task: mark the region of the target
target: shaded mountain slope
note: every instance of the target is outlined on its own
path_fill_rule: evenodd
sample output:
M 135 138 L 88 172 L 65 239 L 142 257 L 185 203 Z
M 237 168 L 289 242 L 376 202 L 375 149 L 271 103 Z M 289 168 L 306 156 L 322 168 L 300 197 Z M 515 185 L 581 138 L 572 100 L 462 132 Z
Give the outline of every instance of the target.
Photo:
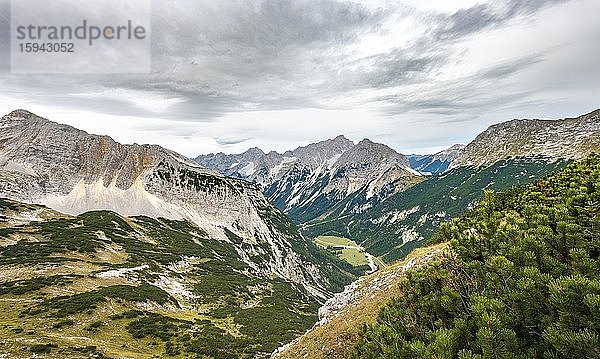
M 465 213 L 482 195 L 484 189 L 502 190 L 529 181 L 566 165 L 567 161 L 549 162 L 544 158 L 516 158 L 501 161 L 491 166 L 484 168 L 465 167 L 456 169 L 439 176 L 433 177 L 391 197 L 363 214 L 341 217 L 336 220 L 310 223 L 303 225 L 300 229 L 308 236 L 324 234 L 338 235 L 354 239 L 370 253 L 383 259 L 388 263 L 403 257 L 415 248 L 420 246 L 436 232 L 440 224 Z

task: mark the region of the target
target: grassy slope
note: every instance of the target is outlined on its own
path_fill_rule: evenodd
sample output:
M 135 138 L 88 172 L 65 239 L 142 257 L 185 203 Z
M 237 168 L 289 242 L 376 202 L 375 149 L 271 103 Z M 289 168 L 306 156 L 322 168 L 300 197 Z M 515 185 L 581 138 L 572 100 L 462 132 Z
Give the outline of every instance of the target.
M 342 259 L 355 267 L 368 266 L 369 261 L 366 256 L 361 250 L 354 248 L 344 248 L 340 249 L 335 247 L 345 246 L 350 247 L 358 247 L 358 244 L 351 240 L 346 238 L 333 236 L 320 236 L 315 239 L 315 243 L 321 246 L 328 248 L 336 253 L 340 259 Z
M 349 239 L 341 237 L 331 236 L 320 236 L 316 238 L 315 237 L 315 242 L 318 244 L 329 247 L 340 246 L 357 246 L 357 244 L 353 241 Z
M 340 258 L 346 261 L 356 267 L 357 266 L 368 265 L 368 259 L 363 253 L 356 249 L 350 248 L 345 248 L 344 250 L 343 248 L 341 253 Z
M 363 323 L 373 323 L 380 308 L 388 302 L 390 298 L 399 294 L 397 284 L 403 276 L 404 270 L 426 263 L 429 259 L 445 250 L 446 244 L 439 244 L 434 246 L 417 249 L 406 258 L 362 279 L 357 291 L 359 299 L 345 308 L 331 321 L 322 326 L 313 329 L 303 336 L 287 350 L 278 356 L 278 358 L 309 359 L 332 358 L 346 358 L 349 351 L 357 338 L 359 325 Z

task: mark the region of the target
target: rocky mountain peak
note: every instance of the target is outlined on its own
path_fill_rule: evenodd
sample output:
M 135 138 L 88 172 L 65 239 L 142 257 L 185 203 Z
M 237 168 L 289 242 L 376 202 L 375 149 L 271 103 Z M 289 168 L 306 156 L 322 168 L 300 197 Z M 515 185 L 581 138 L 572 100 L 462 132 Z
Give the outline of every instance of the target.
M 353 163 L 357 165 L 374 164 L 380 164 L 387 161 L 396 162 L 407 167 L 409 167 L 408 161 L 405 156 L 397 152 L 393 149 L 383 144 L 374 142 L 368 139 L 364 139 L 343 154 L 336 164 L 340 165 L 348 163 Z
M 264 151 L 261 149 L 257 147 L 252 147 L 244 152 L 244 155 L 255 156 L 261 156 L 265 155 Z
M 18 109 L 13 111 L 3 117 L 14 120 L 24 120 L 29 119 L 34 117 L 36 116 L 32 113 L 26 110 L 22 109 Z
M 222 173 L 254 182 L 259 185 L 269 200 L 298 221 L 310 220 L 327 212 L 336 215 L 343 213 L 357 213 L 376 204 L 390 194 L 394 193 L 419 180 L 419 174 L 411 169 L 406 158 L 387 146 L 365 139 L 356 144 L 341 134 L 334 138 L 300 147 L 281 154 L 275 152 L 251 158 L 247 151 L 239 155 L 220 157 L 212 155 L 200 156 L 196 159 L 201 165 L 218 170 Z
M 333 139 L 322 141 L 299 147 L 292 151 L 286 151 L 284 154 L 285 157 L 294 157 L 304 164 L 315 168 L 321 166 L 326 162 L 332 163 L 333 158 L 340 155 L 347 150 L 354 146 L 354 143 L 341 134 Z

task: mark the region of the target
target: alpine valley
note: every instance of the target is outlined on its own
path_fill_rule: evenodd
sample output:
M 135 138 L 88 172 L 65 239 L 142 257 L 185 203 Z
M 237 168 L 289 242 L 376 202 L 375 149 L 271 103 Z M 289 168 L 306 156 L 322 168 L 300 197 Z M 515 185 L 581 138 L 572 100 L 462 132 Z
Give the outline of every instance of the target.
M 48 353 L 62 357 L 135 357 L 192 355 L 226 358 L 263 356 L 302 333 L 315 323 L 318 305 L 361 273 L 299 235 L 295 225 L 277 209 L 250 183 L 223 176 L 171 151 L 152 145 L 122 145 L 105 136 L 98 136 L 46 120 L 26 111 L 14 111 L 0 120 L 0 188 L 2 223 L 0 249 L 0 304 L 3 316 L 1 352 L 10 353 L 10 357 L 28 357 L 33 353 Z
M 361 214 L 325 223 L 313 222 L 303 228 L 313 233 L 334 233 L 351 238 L 389 263 L 378 271 L 362 277 L 329 300 L 319 309 L 320 321 L 311 330 L 282 349 L 276 356 L 283 358 L 595 358 L 600 355 L 598 314 L 600 287 L 598 250 L 600 231 L 598 214 L 600 178 L 600 109 L 580 117 L 554 121 L 516 120 L 491 126 L 463 149 L 461 154 L 448 164 L 448 169 L 388 198 Z M 421 170 L 424 163 L 433 163 L 435 154 L 410 163 Z
M 492 236 L 488 228 L 516 223 L 511 230 L 524 230 L 503 201 L 494 202 L 494 192 L 508 191 L 506 196 L 523 205 L 518 212 L 542 220 L 525 207 L 526 199 L 536 196 L 536 186 L 553 193 L 559 189 L 595 193 L 595 188 L 586 182 L 597 170 L 597 157 L 571 164 L 600 150 L 600 110 L 575 118 L 556 120 L 515 120 L 491 126 L 467 145 L 454 145 L 436 154 L 406 156 L 385 145 L 364 139 L 356 143 L 342 136 L 281 153 L 250 149 L 238 155 L 210 154 L 191 159 L 156 145 L 126 145 L 48 120 L 20 109 L 0 119 L 0 308 L 3 314 L 0 351 L 10 357 L 109 358 L 259 358 L 274 355 L 286 358 L 401 357 L 447 357 L 476 358 L 484 344 L 465 345 L 451 333 L 468 333 L 473 327 L 460 327 L 453 332 L 410 333 L 401 338 L 394 336 L 401 326 L 381 313 L 390 313 L 408 322 L 431 309 L 426 304 L 441 310 L 460 302 L 461 295 L 450 291 L 458 285 L 447 278 L 479 278 L 475 267 L 451 267 L 479 257 L 463 247 Z M 428 286 L 420 271 L 449 288 L 438 302 L 421 301 L 417 293 Z M 494 303 L 473 297 L 482 318 L 503 311 Z M 442 345 L 447 342 L 465 350 L 460 356 Z M 486 214 L 499 222 L 469 222 Z M 585 300 L 597 313 L 597 293 Z M 578 252 L 587 274 L 595 268 Z M 406 284 L 407 272 L 412 279 L 422 287 L 413 288 Z M 424 338 L 436 338 L 438 344 L 427 347 Z M 448 324 L 445 319 L 432 316 L 432 323 Z M 565 222 L 579 213 L 564 211 Z M 472 340 L 464 334 L 466 343 L 483 343 L 483 339 Z M 577 178 L 571 188 L 566 178 L 571 174 Z M 549 357 L 563 349 L 549 346 Z M 449 263 L 458 249 L 461 258 Z M 439 278 L 431 262 L 440 265 Z M 594 204 L 584 204 L 593 215 Z M 422 307 L 410 307 L 409 298 Z M 593 258 L 596 249 L 585 247 Z M 548 259 L 540 254 L 538 264 Z M 421 329 L 416 324 L 405 331 Z

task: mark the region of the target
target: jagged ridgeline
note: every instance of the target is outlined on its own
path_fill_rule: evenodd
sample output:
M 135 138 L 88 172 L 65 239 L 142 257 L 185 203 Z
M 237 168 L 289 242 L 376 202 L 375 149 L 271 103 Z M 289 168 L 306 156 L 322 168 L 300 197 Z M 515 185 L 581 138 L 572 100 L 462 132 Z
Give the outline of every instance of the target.
M 299 235 L 296 226 L 279 210 L 270 204 L 254 185 L 213 172 L 174 152 L 152 145 L 122 145 L 105 136 L 98 136 L 47 120 L 25 111 L 15 111 L 0 120 L 0 198 L 7 198 L 0 202 L 0 302 L 3 317 L 1 351 L 17 358 L 43 352 L 56 357 L 133 357 L 198 355 L 219 358 L 238 358 L 263 356 L 302 333 L 315 322 L 318 304 L 358 276 L 357 270 Z
M 362 327 L 353 355 L 359 358 L 600 358 L 600 221 L 600 155 L 592 155 L 561 170 L 523 186 L 496 194 L 488 192 L 478 205 L 461 218 L 442 225 L 433 242 L 450 241 L 451 253 L 421 268 L 410 271 L 400 285 L 400 294 L 381 310 L 376 324 Z
M 233 177 L 240 178 L 256 183 L 271 203 L 281 209 L 295 222 L 302 223 L 313 220 L 324 221 L 333 220 L 342 215 L 353 215 L 365 211 L 389 196 L 405 189 L 422 180 L 422 176 L 410 167 L 408 159 L 387 146 L 365 139 L 355 144 L 341 135 L 333 139 L 307 145 L 282 154 L 272 151 L 266 154 L 256 147 L 240 154 L 230 156 L 223 153 L 197 156 L 196 161 L 202 165 Z

